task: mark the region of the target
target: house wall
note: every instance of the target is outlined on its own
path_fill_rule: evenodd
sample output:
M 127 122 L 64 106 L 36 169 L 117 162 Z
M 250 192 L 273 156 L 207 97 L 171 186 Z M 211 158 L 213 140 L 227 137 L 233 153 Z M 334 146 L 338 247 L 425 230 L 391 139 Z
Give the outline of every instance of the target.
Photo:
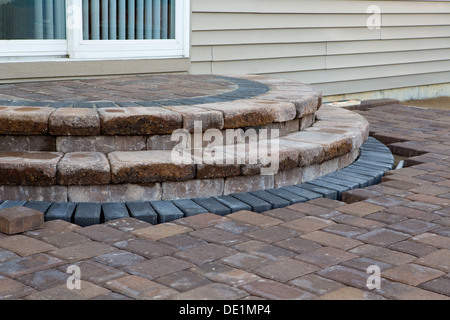
M 325 96 L 347 98 L 365 91 L 365 98 L 381 96 L 400 97 L 404 100 L 420 97 L 424 98 L 440 95 L 450 95 L 450 1 L 338 1 L 266 0 L 191 0 L 192 13 L 191 58 L 190 72 L 194 74 L 264 74 L 313 84 L 322 90 Z M 381 28 L 372 30 L 367 27 L 367 20 L 372 16 L 366 12 L 370 5 L 377 5 L 381 10 Z

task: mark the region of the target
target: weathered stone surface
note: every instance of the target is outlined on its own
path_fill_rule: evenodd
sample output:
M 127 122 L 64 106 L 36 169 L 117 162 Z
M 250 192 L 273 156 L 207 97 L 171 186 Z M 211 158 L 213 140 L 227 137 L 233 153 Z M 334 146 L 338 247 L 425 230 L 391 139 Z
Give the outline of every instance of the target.
M 216 129 L 222 129 L 224 125 L 224 121 L 222 112 L 218 111 L 211 110 L 207 110 L 191 106 L 168 106 L 167 109 L 174 111 L 183 115 L 183 128 L 189 131 L 189 132 L 193 132 L 195 126 L 194 122 L 201 122 L 201 126 L 203 131 L 213 128 Z
M 260 99 L 275 101 L 286 101 L 290 102 L 294 104 L 297 112 L 296 117 L 301 118 L 307 115 L 314 114 L 321 106 L 322 100 L 322 96 L 321 92 L 312 87 L 297 83 L 297 85 L 290 85 L 285 87 L 279 86 L 271 86 L 271 91 L 265 94 L 258 97 Z
M 12 151 L 10 152 L 0 152 L 0 185 L 28 185 L 39 186 L 54 185 L 56 181 L 56 170 L 57 164 L 62 156 L 62 154 L 54 152 L 26 152 Z
M 66 153 L 58 164 L 57 169 L 57 182 L 61 185 L 101 185 L 110 183 L 111 178 L 109 161 L 103 153 L 95 152 L 77 152 L 73 153 Z
M 305 130 L 297 133 L 287 135 L 282 139 L 294 140 L 309 143 L 322 145 L 324 149 L 324 161 L 328 160 L 333 159 L 352 151 L 353 147 L 352 139 L 347 137 L 342 134 L 336 133 L 321 132 L 319 131 L 315 132 L 307 131 L 311 128 Z
M 0 210 L 0 232 L 8 234 L 15 234 L 42 228 L 44 227 L 44 214 L 39 211 L 25 207 L 14 207 Z
M 0 118 L 0 134 L 21 135 L 40 135 L 48 133 L 48 120 L 50 115 L 56 109 L 45 107 L 2 107 Z
M 115 151 L 138 151 L 146 149 L 146 137 L 142 136 L 61 136 L 56 138 L 56 151 L 67 153 L 72 152 L 96 152 L 107 153 Z
M 307 128 L 311 127 L 315 122 L 316 118 L 315 114 L 310 114 L 312 115 L 306 115 L 300 119 L 300 131 L 302 131 L 306 129 Z
M 170 134 L 176 129 L 182 128 L 182 115 L 173 111 L 167 109 L 155 107 L 129 107 L 127 108 L 105 108 L 99 109 L 99 113 L 101 121 L 101 128 L 102 134 L 109 135 L 138 135 L 161 134 Z
M 60 186 L 56 185 L 52 186 L 6 186 L 0 186 L 0 199 L 5 199 L 21 201 L 40 201 L 59 202 L 63 202 L 67 201 L 67 186 Z
M 290 186 L 302 183 L 303 179 L 303 168 L 301 167 L 297 167 L 287 170 L 279 171 L 278 173 L 274 175 L 274 187 L 276 188 L 280 188 L 286 186 Z
M 123 152 L 113 152 L 108 155 L 110 161 L 113 183 L 146 183 L 162 181 L 182 181 L 192 179 L 195 175 L 195 166 L 190 158 L 186 158 L 186 162 L 182 163 L 173 160 L 171 151 L 157 151 Z
M 234 193 L 254 191 L 268 189 L 274 187 L 274 179 L 273 175 L 258 175 L 254 176 L 245 176 L 229 177 L 225 178 L 224 194 L 230 194 Z
M 0 140 L 0 151 L 56 151 L 55 142 L 55 137 L 49 136 L 14 136 L 2 136 Z
M 162 200 L 167 200 L 197 198 L 206 197 L 219 196 L 223 194 L 224 184 L 224 179 L 194 179 L 189 181 L 177 182 L 162 182 Z
M 237 161 L 233 155 L 226 152 L 226 148 L 219 147 L 215 148 L 211 148 L 187 150 L 185 151 L 191 154 L 196 167 L 196 179 L 214 179 L 240 175 L 241 171 L 241 165 L 239 161 Z
M 84 108 L 60 108 L 51 114 L 49 118 L 49 133 L 52 135 L 74 135 L 78 136 L 91 135 L 100 135 L 100 118 L 96 110 Z
M 315 143 L 310 143 L 293 139 L 291 135 L 287 135 L 286 137 L 279 139 L 279 143 L 280 147 L 294 149 L 298 151 L 299 160 L 298 165 L 304 167 L 302 166 L 307 166 L 316 163 L 320 163 L 324 161 L 325 153 L 323 146 L 319 144 Z
M 176 139 L 175 138 L 173 142 L 172 140 L 172 135 L 152 135 L 148 137 L 147 142 L 147 150 L 172 150 L 180 141 Z
M 161 186 L 159 183 L 152 183 L 154 184 L 138 185 L 129 184 L 111 185 L 83 186 L 72 186 L 68 187 L 68 201 L 77 202 L 115 202 L 138 201 L 145 201 L 160 200 L 162 195 Z

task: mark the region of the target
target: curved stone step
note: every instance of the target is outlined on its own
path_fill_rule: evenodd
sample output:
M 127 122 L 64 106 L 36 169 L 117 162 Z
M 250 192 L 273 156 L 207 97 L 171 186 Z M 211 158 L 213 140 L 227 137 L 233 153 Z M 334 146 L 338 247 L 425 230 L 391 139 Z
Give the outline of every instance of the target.
M 282 203 L 287 205 L 324 197 L 339 200 L 339 193 L 345 190 L 375 184 L 381 182 L 381 177 L 387 169 L 381 168 L 377 165 L 380 161 L 392 169 L 394 164 L 394 158 L 388 147 L 371 137 L 361 146 L 361 153 L 359 159 L 343 169 L 308 182 L 279 188 L 268 189 L 263 192 L 243 193 L 219 196 L 178 200 L 155 201 L 124 202 L 120 205 L 123 213 L 125 208 L 129 216 L 154 224 L 171 221 L 180 217 L 184 217 L 206 212 L 222 214 L 244 210 L 252 210 L 256 212 L 263 210 L 269 210 L 275 207 L 282 207 Z M 0 209 L 23 206 L 35 209 L 45 213 L 46 221 L 56 218 L 65 219 L 83 226 L 105 222 L 105 216 L 110 216 L 115 209 L 101 203 L 88 204 L 84 203 L 64 202 L 22 201 L 0 200 Z M 338 193 L 334 185 L 320 186 L 320 182 L 336 176 L 344 177 Z M 360 165 L 360 159 L 364 159 L 369 156 L 372 161 Z M 90 207 L 102 210 L 84 210 Z M 350 188 L 348 181 L 354 182 Z

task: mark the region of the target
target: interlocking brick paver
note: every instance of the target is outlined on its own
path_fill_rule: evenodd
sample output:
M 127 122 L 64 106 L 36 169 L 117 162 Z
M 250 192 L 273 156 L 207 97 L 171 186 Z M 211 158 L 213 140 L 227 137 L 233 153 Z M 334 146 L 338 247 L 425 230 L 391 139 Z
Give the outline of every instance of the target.
M 189 227 L 193 229 L 199 229 L 207 227 L 211 227 L 217 224 L 226 222 L 231 220 L 229 218 L 210 213 L 202 213 L 204 214 L 199 214 L 192 216 L 180 219 L 175 221 L 175 223 L 183 225 Z
M 173 223 L 163 223 L 165 224 L 160 224 L 146 228 L 139 229 L 131 232 L 132 235 L 139 237 L 146 238 L 152 240 L 159 240 L 168 237 L 189 232 L 193 230 L 185 226 L 180 225 Z
M 417 260 L 415 262 L 422 265 L 427 266 L 444 271 L 445 272 L 450 272 L 450 250 L 446 249 L 441 249 L 430 253 L 421 257 Z
M 145 258 L 136 254 L 126 251 L 113 251 L 115 252 L 108 253 L 94 257 L 93 260 L 95 261 L 112 267 L 118 269 L 124 268 L 146 260 Z
M 385 297 L 389 299 L 396 300 L 449 300 L 449 297 L 430 291 L 409 285 L 398 282 L 391 282 L 391 281 L 383 284 L 378 292 Z
M 212 282 L 205 277 L 194 273 L 191 271 L 181 270 L 183 271 L 175 272 L 158 278 L 154 280 L 161 284 L 171 288 L 180 292 L 185 292 L 204 285 L 208 284 Z
M 271 243 L 279 241 L 298 236 L 300 233 L 294 230 L 284 228 L 277 226 L 273 226 L 266 228 L 248 233 L 247 232 L 247 236 L 256 240 L 263 241 Z
M 184 233 L 185 234 L 179 234 L 164 238 L 158 240 L 158 242 L 166 244 L 179 250 L 183 250 L 195 247 L 202 245 L 207 244 L 207 242 L 203 240 L 196 238 Z
M 192 263 L 185 261 L 169 256 L 165 256 L 163 257 L 157 258 L 139 263 L 124 269 L 126 272 L 153 280 L 153 279 L 172 273 L 187 269 L 194 266 Z
M 352 259 L 356 258 L 357 256 L 351 253 L 333 248 L 329 247 L 323 247 L 318 249 L 296 256 L 296 259 L 300 260 L 319 267 L 323 269 L 343 262 Z
M 219 245 L 211 243 L 188 249 L 174 253 L 174 256 L 188 261 L 192 263 L 198 264 L 202 264 L 216 260 L 236 253 L 236 250 L 229 247 Z
M 261 214 L 266 215 L 275 218 L 280 219 L 284 221 L 288 221 L 304 217 L 305 216 L 303 213 L 285 208 L 276 208 L 278 209 L 274 209 L 267 211 L 266 211 Z
M 281 282 L 285 282 L 316 271 L 320 268 L 311 264 L 293 259 L 286 259 L 269 264 L 268 264 L 254 270 L 255 273 L 268 279 L 275 280 Z
M 248 295 L 245 291 L 218 283 L 212 283 L 179 294 L 174 297 L 174 300 L 234 300 L 243 298 Z
M 322 245 L 344 250 L 348 250 L 363 244 L 361 241 L 356 240 L 327 232 L 321 231 L 315 231 L 313 232 L 307 233 L 301 236 L 301 238 L 315 242 Z
M 343 213 L 352 215 L 360 217 L 364 217 L 365 216 L 382 210 L 385 209 L 384 207 L 377 205 L 365 202 L 353 202 L 355 203 L 348 204 L 340 207 L 336 209 L 338 211 Z
M 317 300 L 385 300 L 385 298 L 379 295 L 352 287 L 344 287 L 332 292 L 328 293 L 317 298 Z
M 382 274 L 384 278 L 404 283 L 409 285 L 416 286 L 422 283 L 433 279 L 441 276 L 446 274 L 444 272 L 412 263 L 410 264 L 400 265 L 388 270 L 384 270 Z
M 331 220 L 337 223 L 347 224 L 348 225 L 356 227 L 365 229 L 372 230 L 384 227 L 385 225 L 386 224 L 380 222 L 365 218 L 362 218 L 344 214 L 339 216 L 331 218 Z
M 160 300 L 167 299 L 173 296 L 179 292 L 177 291 L 148 279 L 134 275 L 127 275 L 127 276 L 109 281 L 105 283 L 106 288 L 124 295 L 134 299 L 141 300 Z
M 443 236 L 431 233 L 424 233 L 416 236 L 412 238 L 412 240 L 417 241 L 421 243 L 428 244 L 434 246 L 438 248 L 446 249 L 450 249 L 450 242 L 448 238 L 448 237 Z
M 241 288 L 251 294 L 262 297 L 262 298 L 272 300 L 308 300 L 313 299 L 315 295 L 307 291 L 303 290 L 284 284 L 271 280 L 266 279 L 262 279 L 243 285 Z
M 242 253 L 240 252 L 233 255 L 222 258 L 220 262 L 231 266 L 237 268 L 248 271 L 251 271 L 261 266 L 266 264 L 271 261 L 262 257 L 255 255 L 247 253 Z
M 113 244 L 116 248 L 137 254 L 148 259 L 152 259 L 158 257 L 168 255 L 176 251 L 176 249 L 166 244 L 146 239 L 132 239 L 127 241 L 120 241 Z
M 87 261 L 83 261 L 72 264 L 80 268 L 80 273 L 81 279 L 99 285 L 107 281 L 124 276 L 125 273 L 112 267 L 107 266 L 90 260 L 85 260 Z M 62 270 L 65 271 L 68 269 L 63 267 L 62 266 Z
M 285 249 L 300 254 L 314 250 L 322 247 L 321 245 L 315 242 L 298 237 L 294 237 L 296 238 L 291 238 L 274 243 L 277 246 Z
M 380 228 L 360 235 L 355 238 L 361 241 L 379 246 L 384 247 L 397 242 L 410 238 L 411 236 L 408 234 L 403 233 L 384 228 Z
M 34 292 L 33 288 L 30 287 L 20 282 L 6 277 L 0 276 L 0 300 L 12 300 L 24 297 Z
M 212 281 L 222 283 L 234 287 L 260 279 L 260 277 L 253 273 L 236 268 L 216 262 L 207 263 L 197 267 L 190 269 L 194 273 L 201 275 L 207 278 Z
M 314 274 L 308 274 L 302 277 L 289 281 L 288 284 L 289 284 L 312 293 L 318 296 L 321 296 L 328 293 L 344 287 L 344 285 L 338 282 L 318 276 Z
M 88 244 L 92 242 L 92 240 L 78 233 L 71 231 L 65 231 L 53 234 L 46 236 L 42 237 L 39 239 L 56 247 L 62 248 L 63 247 L 67 247 L 79 244 Z
M 66 261 L 60 259 L 55 257 L 50 256 L 44 253 L 37 254 L 28 256 L 21 258 L 9 260 L 0 264 L 0 275 L 4 275 L 12 278 L 16 278 L 24 275 L 34 273 L 39 271 L 56 267 L 66 263 Z
M 395 265 L 400 265 L 412 262 L 417 258 L 411 255 L 392 250 L 386 248 L 373 245 L 369 244 L 365 244 L 357 247 L 349 251 L 360 256 L 382 261 L 383 262 Z
M 419 257 L 421 257 L 433 252 L 437 250 L 435 247 L 417 242 L 409 240 L 405 240 L 405 241 L 398 242 L 391 245 L 387 248 L 391 249 Z
M 297 219 L 281 224 L 281 226 L 287 228 L 292 229 L 301 233 L 306 233 L 322 229 L 323 228 L 327 227 L 334 224 L 334 222 L 324 219 L 313 216 L 308 216 L 301 218 Z
M 220 245 L 231 246 L 248 240 L 248 238 L 240 235 L 225 231 L 214 228 L 202 228 L 204 229 L 197 230 L 190 233 L 190 235 L 203 240 L 211 243 L 215 243 Z
M 416 219 L 426 221 L 431 221 L 436 219 L 439 218 L 437 214 L 431 213 L 431 212 L 413 208 L 400 206 L 398 207 L 394 207 L 388 209 L 384 212 L 402 216 L 403 216 L 410 219 Z
M 47 269 L 45 270 L 25 275 L 17 278 L 17 280 L 26 285 L 35 289 L 39 291 L 45 290 L 59 285 L 66 284 L 68 278 L 71 274 L 66 273 L 66 272 L 54 269 Z
M 231 219 L 254 225 L 261 227 L 267 227 L 277 225 L 283 222 L 282 220 L 268 216 L 249 211 L 238 211 L 240 212 L 233 213 L 228 215 L 227 217 Z
M 440 277 L 438 278 L 437 278 L 421 284 L 420 287 L 426 290 L 432 291 L 443 295 L 450 296 L 450 278 Z
M 47 252 L 56 248 L 52 245 L 47 243 L 33 238 L 22 235 L 15 235 L 10 237 L 2 239 L 0 242 L 0 248 L 2 248 L 13 252 L 23 257 L 39 253 Z
M 415 235 L 426 232 L 437 228 L 439 225 L 432 223 L 414 219 L 410 219 L 396 223 L 390 225 L 388 228 Z
M 242 251 L 265 258 L 272 261 L 276 261 L 290 257 L 294 256 L 295 254 L 294 252 L 284 249 L 278 246 L 255 240 L 250 240 L 250 241 L 239 244 L 233 247 L 241 251 Z
M 100 243 L 96 242 L 92 242 L 87 245 L 85 244 L 79 244 L 67 247 L 59 248 L 48 252 L 51 255 L 63 259 L 70 262 L 74 262 L 89 259 L 96 256 L 111 252 L 117 249 L 107 244 Z
M 317 272 L 318 275 L 344 284 L 350 286 L 365 290 L 367 287 L 367 281 L 370 275 L 370 274 L 359 270 L 346 267 L 338 265 L 335 265 Z

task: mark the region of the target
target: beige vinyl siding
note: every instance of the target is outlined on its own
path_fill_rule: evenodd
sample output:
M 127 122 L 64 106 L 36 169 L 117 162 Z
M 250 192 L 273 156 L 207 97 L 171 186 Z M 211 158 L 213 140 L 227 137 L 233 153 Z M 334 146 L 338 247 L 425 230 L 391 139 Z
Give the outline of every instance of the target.
M 206 73 L 221 74 L 245 73 L 270 75 L 310 83 L 322 89 L 325 95 L 332 95 L 444 83 L 450 83 L 450 1 L 348 1 L 256 0 L 192 0 L 191 35 L 191 73 L 198 74 Z M 367 8 L 371 5 L 379 5 L 382 15 L 382 29 L 371 30 L 365 25 L 369 16 Z

